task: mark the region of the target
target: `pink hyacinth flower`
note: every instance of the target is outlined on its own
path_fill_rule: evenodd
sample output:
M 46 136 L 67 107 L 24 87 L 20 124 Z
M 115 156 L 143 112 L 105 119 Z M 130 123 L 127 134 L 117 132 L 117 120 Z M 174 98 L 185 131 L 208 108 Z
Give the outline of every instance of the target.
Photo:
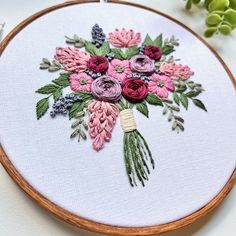
M 74 49 L 67 47 L 69 48 L 64 48 L 58 47 L 57 49 L 56 47 L 56 52 L 55 59 L 61 63 L 65 68 L 67 71 L 72 72 L 76 72 L 78 73 L 84 71 L 87 67 L 87 63 L 90 58 L 90 55 L 87 53 L 78 49 Z
M 107 72 L 109 76 L 110 76 L 120 81 L 121 83 L 127 76 L 127 75 L 131 73 L 130 64 L 131 63 L 127 60 L 122 61 L 117 59 L 113 59 L 115 60 L 112 60 L 109 66 L 108 72 Z
M 117 117 L 119 112 L 118 108 L 114 104 L 107 102 L 95 100 L 90 103 L 88 107 L 89 115 L 89 124 L 88 122 L 89 130 L 89 134 L 93 141 L 93 148 L 98 151 L 104 147 L 105 142 L 109 142 L 111 138 L 112 134 L 112 131 L 115 125 Z
M 122 28 L 122 30 L 117 29 L 113 32 L 108 34 L 110 35 L 109 36 L 108 41 L 114 46 L 120 48 L 126 48 L 137 47 L 138 45 L 141 41 L 141 33 L 136 33 L 132 30 L 127 30 L 124 28 Z
M 188 79 L 194 74 L 188 66 L 179 64 L 171 63 L 163 63 L 160 67 L 160 71 L 166 75 L 172 77 L 174 79 L 178 79 L 178 78 L 186 80 L 187 79 Z
M 78 92 L 76 91 L 89 92 L 91 91 L 91 85 L 93 81 L 93 79 L 85 73 L 81 73 L 77 74 L 74 74 L 70 75 L 69 82 L 70 80 L 70 86 L 72 90 Z
M 148 88 L 149 92 L 154 94 L 160 97 L 161 98 L 167 98 L 169 94 L 169 92 L 173 92 L 175 88 L 174 84 L 173 83 L 171 78 L 167 76 L 163 75 L 154 74 L 151 76 L 151 80 L 148 83 Z

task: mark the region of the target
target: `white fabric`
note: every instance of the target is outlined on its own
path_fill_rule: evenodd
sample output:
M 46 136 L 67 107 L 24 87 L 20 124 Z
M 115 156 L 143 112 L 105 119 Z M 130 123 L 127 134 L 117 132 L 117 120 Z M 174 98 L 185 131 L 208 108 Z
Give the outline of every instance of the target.
M 235 143 L 236 139 L 236 121 L 235 91 L 229 78 L 222 66 L 209 49 L 191 34 L 171 21 L 155 14 L 138 8 L 113 4 L 96 4 L 92 3 L 68 7 L 55 11 L 40 18 L 32 23 L 14 38 L 5 51 L 0 59 L 0 73 L 1 77 L 0 96 L 0 133 L 1 143 L 14 165 L 30 184 L 47 198 L 64 208 L 80 216 L 103 223 L 124 226 L 143 226 L 166 223 L 190 214 L 205 205 L 220 191 L 227 181 L 235 167 L 236 159 Z M 124 26 L 142 32 L 143 38 L 147 32 L 153 37 L 162 32 L 167 38 L 173 34 L 180 39 L 181 45 L 175 53 L 175 58 L 181 58 L 183 64 L 188 64 L 195 72 L 194 80 L 203 84 L 206 91 L 201 97 L 208 109 L 207 113 L 191 105 L 188 111 L 183 111 L 181 115 L 185 118 L 185 132 L 178 135 L 171 131 L 170 125 L 159 107 L 149 106 L 150 116 L 149 120 L 135 111 L 137 127 L 146 139 L 153 154 L 156 164 L 156 169 L 151 173 L 149 181 L 145 187 L 131 188 L 126 175 L 122 152 L 122 146 L 123 132 L 118 121 L 114 130 L 112 140 L 98 153 L 92 149 L 90 139 L 79 144 L 75 141 L 71 141 L 69 136 L 72 131 L 70 127 L 71 122 L 61 116 L 53 120 L 47 115 L 37 122 L 35 114 L 35 103 L 44 96 L 35 94 L 34 91 L 54 79 L 57 75 L 38 69 L 41 58 L 45 57 L 52 58 L 57 46 L 66 46 L 64 35 L 70 36 L 75 33 L 84 38 L 89 39 L 91 26 L 95 23 L 99 23 L 107 33 Z

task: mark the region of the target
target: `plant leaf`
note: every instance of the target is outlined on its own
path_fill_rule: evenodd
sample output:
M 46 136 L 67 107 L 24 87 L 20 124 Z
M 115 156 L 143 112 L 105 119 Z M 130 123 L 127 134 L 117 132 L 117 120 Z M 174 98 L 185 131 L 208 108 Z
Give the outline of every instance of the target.
M 83 111 L 85 105 L 84 102 L 76 102 L 76 104 L 75 102 L 69 111 L 69 119 L 74 118 L 75 116 L 78 112 Z
M 36 111 L 37 119 L 39 119 L 45 114 L 49 107 L 49 98 L 47 97 L 45 98 L 44 98 L 38 101 L 36 105 Z
M 154 44 L 150 36 L 148 35 L 150 34 L 147 34 L 144 40 L 145 45 L 150 46 L 148 45 L 153 45 Z
M 180 100 L 181 104 L 185 107 L 186 111 L 188 108 L 188 97 L 184 94 L 180 94 Z
M 57 85 L 51 84 L 47 84 L 49 85 L 46 85 L 37 90 L 36 93 L 45 94 L 50 94 L 55 92 L 59 87 Z
M 163 106 L 163 104 L 160 98 L 153 94 L 149 93 L 146 99 L 146 100 L 149 104 Z
M 130 59 L 135 55 L 139 53 L 139 48 L 132 47 L 134 48 L 128 48 L 125 53 L 125 59 Z
M 189 98 L 195 97 L 199 95 L 201 92 L 199 91 L 190 91 L 186 93 L 185 96 L 187 96 Z
M 98 48 L 98 52 L 99 56 L 104 56 L 110 52 L 110 47 L 108 43 L 106 41 L 105 44 L 104 42 L 100 48 Z
M 53 94 L 53 98 L 55 102 L 61 97 L 62 93 L 62 88 L 61 87 L 57 89 Z
M 173 99 L 178 106 L 180 103 L 180 99 L 177 93 L 174 92 L 173 95 Z
M 210 26 L 214 26 L 218 25 L 221 21 L 222 20 L 220 16 L 217 14 L 209 14 L 207 18 L 206 19 L 206 24 Z
M 162 46 L 161 52 L 162 50 L 162 54 L 167 55 L 168 55 L 173 52 L 175 51 L 173 47 L 169 46 L 164 46 L 163 48 Z
M 60 75 L 56 80 L 55 78 L 52 82 L 59 86 L 65 87 L 69 86 L 69 74 L 64 74 Z
M 140 103 L 137 103 L 136 105 L 136 109 L 140 112 L 147 117 L 149 116 L 149 113 L 147 105 L 145 101 L 144 101 Z
M 206 111 L 207 111 L 206 107 L 205 106 L 201 100 L 197 99 L 192 99 L 193 103 L 198 107 Z
M 88 41 L 86 41 L 85 44 L 85 48 L 87 52 L 94 56 L 104 56 L 108 53 L 110 52 L 110 48 L 108 43 L 107 42 L 103 43 L 103 45 L 99 48 L 95 47 L 97 46 Z
M 154 43 L 154 45 L 158 47 L 162 47 L 163 40 L 162 35 L 161 33 L 159 36 L 157 36 L 153 43 Z
M 89 100 L 93 99 L 93 95 L 90 93 L 82 92 L 78 92 L 74 94 L 81 96 L 80 97 L 84 100 Z
M 112 48 L 111 51 L 114 53 L 115 57 L 116 58 L 121 60 L 126 59 L 126 56 L 121 49 L 116 48 Z
M 216 27 L 209 27 L 204 33 L 205 37 L 209 37 L 207 38 L 211 37 L 216 33 L 217 29 Z

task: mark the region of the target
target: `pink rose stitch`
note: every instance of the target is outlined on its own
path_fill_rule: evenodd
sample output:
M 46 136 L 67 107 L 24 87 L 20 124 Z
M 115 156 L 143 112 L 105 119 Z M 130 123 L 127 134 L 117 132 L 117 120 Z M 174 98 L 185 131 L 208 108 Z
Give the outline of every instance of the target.
M 174 79 L 181 78 L 179 79 L 184 79 L 184 80 L 188 79 L 194 74 L 188 66 L 179 64 L 171 63 L 163 63 L 160 67 L 160 71 L 166 75 L 172 77 Z
M 110 35 L 109 36 L 108 41 L 114 46 L 120 48 L 126 48 L 137 47 L 138 45 L 141 41 L 141 33 L 136 33 L 132 30 L 127 30 L 124 28 L 122 28 L 122 30 L 117 29 L 113 32 L 108 34 Z
M 127 60 L 122 61 L 117 59 L 113 59 L 115 60 L 112 60 L 109 66 L 108 72 L 107 72 L 109 76 L 110 76 L 120 81 L 121 83 L 127 76 L 127 75 L 131 73 L 130 64 L 131 63 Z
M 93 81 L 93 79 L 85 73 L 80 73 L 78 74 L 74 74 L 70 75 L 70 79 L 69 77 L 70 82 L 70 86 L 72 90 L 78 92 L 76 91 L 89 92 L 91 91 L 91 85 Z
M 151 79 L 148 84 L 148 88 L 151 93 L 155 94 L 160 97 L 163 98 L 167 98 L 169 94 L 169 92 L 173 92 L 175 88 L 170 77 L 163 75 L 153 74 L 151 77 Z
M 87 53 L 83 51 L 78 50 L 80 49 L 64 48 L 58 47 L 57 49 L 56 47 L 56 52 L 55 59 L 59 61 L 65 68 L 67 71 L 72 72 L 80 72 L 84 71 L 87 67 L 87 63 L 90 58 L 90 55 Z

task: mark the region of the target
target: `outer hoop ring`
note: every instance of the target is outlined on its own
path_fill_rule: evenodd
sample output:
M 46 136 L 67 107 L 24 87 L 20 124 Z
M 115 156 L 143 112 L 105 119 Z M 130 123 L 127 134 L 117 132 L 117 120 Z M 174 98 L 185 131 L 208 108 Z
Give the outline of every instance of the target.
M 187 216 L 175 221 L 169 223 L 147 227 L 122 227 L 103 224 L 85 219 L 69 212 L 55 204 L 46 198 L 31 186 L 22 176 L 13 165 L 0 145 L 0 161 L 7 172 L 19 187 L 40 205 L 57 217 L 71 224 L 84 229 L 110 235 L 141 235 L 139 236 L 158 234 L 174 230 L 188 225 L 205 215 L 221 203 L 233 187 L 236 182 L 236 168 L 233 172 L 228 181 L 217 196 L 216 196 L 207 204 L 197 211 Z M 0 44 L 0 56 L 14 36 L 29 24 L 38 18 L 52 11 L 65 7 L 77 4 L 79 4 L 99 2 L 99 0 L 77 0 L 73 1 L 70 1 L 47 8 L 33 15 L 22 22 L 11 31 Z M 175 22 L 190 32 L 209 48 L 211 51 L 221 63 L 231 80 L 235 89 L 236 89 L 236 81 L 226 64 L 218 54 L 205 40 L 179 21 L 163 13 L 148 7 L 137 4 L 125 2 L 126 1 L 109 0 L 110 3 L 128 5 L 144 9 L 163 16 Z

